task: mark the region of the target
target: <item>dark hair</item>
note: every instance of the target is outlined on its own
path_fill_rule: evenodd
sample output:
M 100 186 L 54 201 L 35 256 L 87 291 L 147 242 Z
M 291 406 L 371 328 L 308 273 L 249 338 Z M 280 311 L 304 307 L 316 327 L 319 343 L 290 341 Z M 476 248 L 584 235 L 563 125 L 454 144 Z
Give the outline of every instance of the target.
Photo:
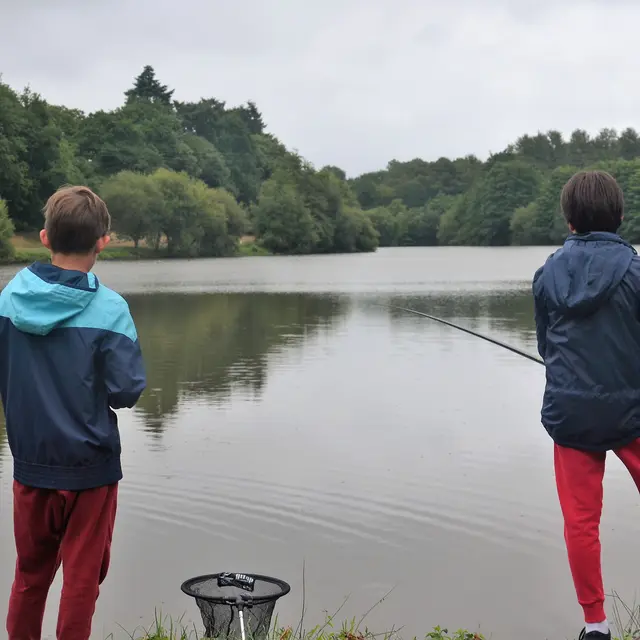
M 52 252 L 63 254 L 88 254 L 93 251 L 99 239 L 108 234 L 110 226 L 110 217 L 106 204 L 90 188 L 83 186 L 68 186 L 60 189 L 50 197 L 44 208 L 45 226 Z
M 564 186 L 561 196 L 561 206 L 564 217 L 577 233 L 582 234 L 595 231 L 616 232 L 622 221 L 624 209 L 624 200 L 623 193 L 617 182 L 609 173 L 602 171 L 584 171 L 575 174 Z

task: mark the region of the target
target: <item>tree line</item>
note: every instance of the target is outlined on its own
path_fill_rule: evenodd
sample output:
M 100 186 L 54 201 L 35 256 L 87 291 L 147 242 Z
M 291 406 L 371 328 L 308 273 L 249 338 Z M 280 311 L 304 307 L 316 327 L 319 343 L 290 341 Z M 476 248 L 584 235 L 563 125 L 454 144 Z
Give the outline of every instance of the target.
M 633 242 L 640 242 L 640 137 L 633 128 L 618 132 L 606 128 L 594 137 L 578 129 L 566 139 L 557 131 L 524 136 L 483 162 L 473 155 L 455 159 L 391 161 L 386 169 L 349 179 L 341 168 L 329 165 L 319 170 L 268 132 L 262 114 L 253 101 L 233 108 L 214 97 L 192 102 L 174 100 L 174 90 L 162 84 L 148 65 L 125 93 L 121 108 L 87 114 L 75 109 L 51 104 L 29 89 L 19 93 L 0 81 L 0 261 L 12 255 L 11 234 L 40 228 L 42 206 L 50 194 L 63 184 L 87 184 L 104 197 L 112 213 L 114 230 L 119 236 L 171 256 L 233 256 L 243 235 L 251 235 L 270 252 L 288 254 L 371 251 L 380 246 L 559 244 L 567 233 L 559 213 L 559 192 L 570 175 L 582 168 L 606 168 L 621 182 L 628 206 L 622 233 Z
M 382 246 L 474 245 L 479 246 L 524 245 L 556 245 L 561 243 L 568 233 L 560 213 L 559 197 L 562 187 L 573 174 L 582 169 L 603 169 L 610 172 L 619 182 L 625 194 L 626 211 L 621 233 L 631 242 L 640 242 L 640 135 L 633 129 L 629 128 L 619 133 L 611 129 L 604 129 L 594 137 L 582 130 L 575 130 L 567 140 L 557 131 L 523 136 L 503 151 L 492 155 L 484 162 L 473 156 L 452 160 L 441 158 L 434 162 L 415 159 L 408 162 L 391 161 L 385 170 L 365 174 L 349 181 L 365 213 L 373 219 Z
M 379 236 L 346 180 L 330 168 L 318 170 L 267 132 L 263 117 L 253 101 L 234 108 L 215 98 L 204 98 L 194 103 L 174 100 L 173 91 L 159 81 L 153 68 L 147 65 L 125 93 L 123 105 L 117 109 L 86 114 L 76 109 L 51 104 L 29 89 L 19 93 L 0 81 L 0 261 L 12 253 L 11 233 L 38 230 L 42 224 L 42 207 L 48 196 L 63 184 L 87 184 L 105 199 L 112 215 L 113 229 L 118 236 L 172 256 L 233 256 L 243 235 L 255 235 L 259 243 L 273 253 L 347 252 L 376 250 Z

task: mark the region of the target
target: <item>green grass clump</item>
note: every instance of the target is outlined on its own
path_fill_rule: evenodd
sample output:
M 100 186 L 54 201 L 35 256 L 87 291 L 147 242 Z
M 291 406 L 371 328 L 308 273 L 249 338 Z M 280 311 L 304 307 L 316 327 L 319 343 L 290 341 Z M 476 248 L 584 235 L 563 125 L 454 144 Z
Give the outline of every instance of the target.
M 107 246 L 104 251 L 100 254 L 99 260 L 130 260 L 153 259 L 162 259 L 162 254 L 149 247 L 141 246 L 136 249 L 134 247 L 126 246 Z
M 240 256 L 267 256 L 272 254 L 269 251 L 260 245 L 255 242 L 249 242 L 245 243 L 241 243 L 238 248 L 237 255 Z
M 8 264 L 29 264 L 36 261 L 48 261 L 50 255 L 47 249 L 41 246 L 42 247 L 24 248 L 16 249 L 12 257 L 4 263 Z
M 380 633 L 373 633 L 367 629 L 361 630 L 360 625 L 355 619 L 344 623 L 339 627 L 335 628 L 333 617 L 327 616 L 325 623 L 309 630 L 303 630 L 299 628 L 295 630 L 291 627 L 281 627 L 276 623 L 268 636 L 268 640 L 401 640 L 400 631 L 392 630 Z M 152 626 L 132 634 L 128 634 L 131 640 L 207 640 L 194 629 L 187 628 L 181 620 L 173 621 L 170 617 L 165 618 L 157 613 Z M 460 630 L 450 635 L 446 629 L 436 627 L 433 631 L 425 636 L 425 640 L 484 640 L 483 636 L 468 631 Z M 247 635 L 247 640 L 252 639 Z
M 151 249 L 142 247 L 137 250 L 132 247 L 117 247 L 108 247 L 103 251 L 99 258 L 101 260 L 124 260 L 157 259 L 162 257 Z M 49 261 L 50 257 L 48 250 L 43 247 L 17 248 L 13 255 L 8 259 L 0 264 L 11 264 L 20 265 L 29 264 L 36 261 L 45 262 Z
M 276 622 L 267 640 L 401 640 L 401 630 L 394 629 L 378 633 L 360 629 L 360 624 L 354 619 L 336 628 L 332 616 L 328 616 L 325 623 L 307 631 L 288 627 L 282 628 Z M 176 621 L 156 615 L 155 622 L 151 627 L 129 635 L 132 640 L 206 640 L 193 628 L 187 628 L 180 620 Z M 617 632 L 612 640 L 640 640 L 640 609 L 629 607 L 616 598 L 612 623 Z M 465 630 L 451 632 L 444 628 L 436 627 L 424 637 L 424 640 L 486 640 L 483 635 Z M 623 617 L 629 621 L 623 623 Z
M 124 245 L 109 245 L 100 255 L 99 260 L 115 260 L 126 261 L 162 259 L 169 258 L 165 253 L 146 246 L 141 246 L 136 249 L 132 246 Z M 23 242 L 15 247 L 13 255 L 6 259 L 0 261 L 0 265 L 24 265 L 39 261 L 45 262 L 49 260 L 50 255 L 47 249 L 40 245 L 30 244 Z M 272 255 L 265 249 L 254 242 L 239 245 L 236 255 L 242 257 Z

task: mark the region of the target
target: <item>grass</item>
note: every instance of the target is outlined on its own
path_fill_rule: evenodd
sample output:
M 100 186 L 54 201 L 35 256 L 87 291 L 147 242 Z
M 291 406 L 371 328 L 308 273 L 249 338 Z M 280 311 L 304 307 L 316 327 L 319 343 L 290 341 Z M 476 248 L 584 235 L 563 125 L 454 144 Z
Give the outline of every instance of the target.
M 50 253 L 41 245 L 37 234 L 26 234 L 24 235 L 16 235 L 12 240 L 14 247 L 14 254 L 10 259 L 0 262 L 0 264 L 11 264 L 20 265 L 29 264 L 36 261 L 47 261 Z M 142 260 L 163 259 L 167 257 L 163 252 L 157 252 L 152 248 L 142 244 L 136 249 L 131 242 L 122 241 L 115 238 L 100 256 L 100 260 Z M 238 248 L 237 256 L 247 257 L 252 256 L 262 256 L 271 255 L 268 251 L 255 242 L 251 236 L 243 239 Z
M 239 245 L 238 252 L 237 256 L 266 256 L 271 254 L 268 250 L 258 244 L 254 241 L 247 242 L 243 242 Z
M 306 610 L 306 591 L 303 578 L 302 609 L 301 618 L 296 628 L 281 626 L 276 619 L 266 640 L 401 640 L 400 629 L 393 628 L 376 634 L 363 625 L 370 613 L 384 603 L 394 590 L 393 588 L 379 600 L 357 621 L 355 617 L 336 627 L 336 618 L 347 603 L 348 596 L 333 615 L 326 614 L 325 622 L 309 630 L 305 630 L 304 625 Z M 177 622 L 170 618 L 166 618 L 156 611 L 154 624 L 149 628 L 128 635 L 133 640 L 207 640 L 194 628 L 187 628 L 180 618 Z M 425 640 L 485 640 L 483 636 L 464 630 L 459 630 L 449 634 L 448 630 L 437 627 L 425 636 Z M 247 635 L 247 640 L 252 639 Z
M 353 622 L 338 629 L 321 627 L 300 633 L 294 632 L 290 627 L 275 629 L 270 633 L 267 640 L 400 640 L 400 632 L 386 632 L 377 634 L 367 630 L 361 631 L 357 630 Z M 205 640 L 202 636 L 180 624 L 168 619 L 164 621 L 158 620 L 148 629 L 129 636 L 133 640 Z M 426 634 L 425 640 L 485 640 L 485 636 L 465 630 L 450 631 L 437 626 L 432 632 Z M 640 630 L 634 631 L 627 629 L 614 636 L 613 640 L 640 640 Z
M 266 640 L 401 640 L 401 628 L 375 633 L 366 628 L 362 628 L 362 624 L 369 613 L 387 598 L 384 597 L 357 622 L 355 618 L 336 627 L 335 617 L 342 607 L 333 616 L 327 615 L 325 623 L 310 630 L 303 630 L 303 618 L 297 628 L 282 627 L 276 622 Z M 150 628 L 141 630 L 133 634 L 127 634 L 133 640 L 206 640 L 193 628 L 187 628 L 181 620 L 175 621 L 156 613 L 155 622 Z M 640 609 L 637 605 L 627 606 L 615 591 L 610 597 L 613 603 L 611 622 L 613 629 L 614 640 L 640 640 Z M 425 635 L 425 640 L 485 640 L 485 636 L 465 630 L 450 631 L 444 628 L 437 627 Z
M 400 640 L 399 632 L 393 630 L 377 634 L 366 629 L 361 630 L 355 619 L 342 624 L 339 628 L 335 628 L 332 617 L 328 617 L 326 622 L 308 631 L 294 630 L 290 627 L 275 627 L 269 634 L 267 640 Z M 193 629 L 189 629 L 181 623 L 157 615 L 154 624 L 150 627 L 133 634 L 127 634 L 133 640 L 206 640 Z M 431 633 L 427 634 L 425 640 L 484 640 L 483 636 L 463 630 L 459 630 L 450 634 L 448 630 L 437 627 Z
M 137 250 L 132 247 L 116 246 L 108 246 L 100 256 L 100 260 L 129 260 L 152 259 L 159 259 L 161 256 L 150 248 L 145 247 L 141 247 Z M 35 261 L 45 261 L 49 260 L 50 254 L 43 246 L 38 247 L 31 247 L 17 248 L 12 258 L 2 263 L 4 264 L 29 264 Z

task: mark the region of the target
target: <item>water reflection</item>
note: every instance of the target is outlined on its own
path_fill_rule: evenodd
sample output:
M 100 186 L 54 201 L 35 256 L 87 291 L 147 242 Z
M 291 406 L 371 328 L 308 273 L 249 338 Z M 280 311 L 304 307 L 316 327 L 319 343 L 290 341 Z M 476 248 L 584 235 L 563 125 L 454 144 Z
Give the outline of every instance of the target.
M 321 331 L 331 331 L 356 303 L 368 307 L 368 313 L 386 314 L 396 323 L 416 322 L 416 318 L 392 306 L 404 306 L 463 322 L 470 328 L 497 333 L 531 346 L 534 333 L 532 300 L 529 291 L 517 290 L 458 295 L 442 294 L 401 297 L 364 298 L 303 294 L 171 294 L 133 295 L 128 300 L 138 328 L 147 368 L 148 388 L 135 410 L 143 416 L 146 429 L 152 433 L 161 434 L 183 400 L 203 399 L 210 404 L 226 404 L 233 393 L 245 400 L 257 400 L 267 380 L 269 361 L 282 347 L 302 347 L 306 340 Z
M 524 349 L 536 350 L 534 313 L 532 297 L 528 289 L 454 293 L 437 293 L 407 296 L 385 296 L 367 299 L 367 314 L 385 316 L 400 327 L 416 326 L 419 332 L 430 333 L 435 327 L 434 323 L 426 318 L 414 315 L 400 308 L 411 309 L 452 321 L 472 330 L 509 342 Z M 442 342 L 461 340 L 461 334 L 453 329 L 447 328 L 440 332 Z
M 282 295 L 258 294 L 188 294 L 182 295 L 157 293 L 152 295 L 134 295 L 129 298 L 129 304 L 137 325 L 147 369 L 148 387 L 135 410 L 143 415 L 146 428 L 152 433 L 161 434 L 183 399 L 205 399 L 207 403 L 220 404 L 228 401 L 232 394 L 241 394 L 244 400 L 258 399 L 266 382 L 269 360 L 280 348 L 301 346 L 306 338 L 334 327 L 338 318 L 346 313 L 350 302 L 344 298 L 296 294 Z
M 499 333 L 513 333 L 521 340 L 528 341 L 535 332 L 533 301 L 530 291 L 521 289 L 515 289 L 508 291 L 478 292 L 466 292 L 462 294 L 429 295 L 392 297 L 388 304 L 410 308 L 444 318 L 453 320 L 457 319 L 466 321 L 465 326 L 474 329 L 484 328 Z M 397 319 L 405 317 L 407 313 L 396 309 L 391 309 L 392 316 Z
M 127 296 L 137 325 L 147 369 L 148 387 L 137 406 L 136 413 L 142 416 L 146 431 L 159 436 L 177 413 L 181 402 L 200 399 L 215 406 L 229 402 L 232 394 L 245 401 L 258 400 L 267 380 L 270 360 L 283 348 L 301 348 L 306 340 L 323 331 L 333 331 L 354 307 L 366 307 L 368 314 L 388 316 L 394 324 L 430 322 L 392 307 L 402 306 L 461 322 L 467 327 L 498 335 L 533 349 L 535 338 L 532 298 L 528 290 L 491 291 L 406 296 L 334 296 L 307 294 L 289 294 L 243 293 L 189 294 L 160 293 Z M 4 420 L 0 415 L 0 457 L 7 446 Z M 454 341 L 458 335 L 451 333 L 449 338 Z

